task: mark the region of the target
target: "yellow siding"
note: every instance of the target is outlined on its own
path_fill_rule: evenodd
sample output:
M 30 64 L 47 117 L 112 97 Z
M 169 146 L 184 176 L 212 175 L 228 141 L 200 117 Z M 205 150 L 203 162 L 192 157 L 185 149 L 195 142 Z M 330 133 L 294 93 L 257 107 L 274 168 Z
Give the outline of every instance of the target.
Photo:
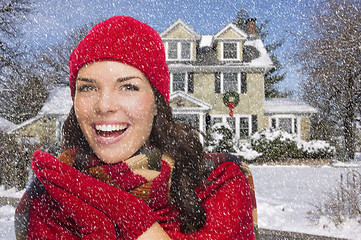
M 49 119 L 43 118 L 36 122 L 24 128 L 19 130 L 18 133 L 17 137 L 19 138 L 28 137 L 32 137 L 37 138 L 41 141 L 39 142 L 50 141 L 55 142 L 56 138 L 54 129 L 56 129 L 56 123 L 55 119 Z
M 181 26 L 179 26 L 176 28 L 168 34 L 165 36 L 162 37 L 164 38 L 193 38 L 195 37 L 190 34 L 189 34 L 187 30 L 186 30 Z
M 257 114 L 260 128 L 265 127 L 265 121 L 263 108 L 264 106 L 264 99 L 263 74 L 249 73 L 247 75 L 247 94 L 240 94 L 240 101 L 238 105 L 233 109 L 234 114 L 242 114 L 246 115 Z M 194 92 L 193 96 L 213 106 L 210 112 L 211 115 L 218 114 L 229 114 L 229 108 L 223 104 L 223 98 L 224 94 L 214 93 L 215 85 L 215 77 L 214 73 L 203 73 L 199 74 L 194 74 Z
M 310 121 L 308 117 L 302 117 L 301 120 L 301 139 L 307 141 L 309 140 L 310 136 Z
M 195 41 L 193 41 L 193 51 L 192 49 L 193 53 L 192 56 L 192 60 L 195 61 L 197 56 L 197 42 Z
M 243 39 L 245 38 L 241 36 L 235 32 L 231 29 L 229 29 L 226 31 L 217 38 L 231 39 L 234 38 L 232 39 L 236 38 Z
M 192 95 L 196 98 L 200 99 L 200 100 L 212 105 L 212 100 L 214 97 L 215 81 L 214 73 L 198 73 L 194 74 L 194 92 Z
M 217 56 L 219 61 L 221 61 L 222 57 L 222 53 L 223 55 L 222 50 L 222 44 L 219 40 L 217 43 Z

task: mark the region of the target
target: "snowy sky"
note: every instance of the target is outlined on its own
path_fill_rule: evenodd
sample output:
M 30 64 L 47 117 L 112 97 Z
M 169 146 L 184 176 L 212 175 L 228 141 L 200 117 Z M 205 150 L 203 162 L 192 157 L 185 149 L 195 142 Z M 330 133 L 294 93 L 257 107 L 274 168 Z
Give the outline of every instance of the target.
M 298 33 L 303 27 L 305 6 L 309 4 L 315 4 L 318 0 L 240 0 L 236 1 L 232 0 L 115 0 L 40 0 L 35 2 L 35 10 L 33 14 L 29 16 L 28 23 L 24 27 L 27 33 L 25 43 L 31 47 L 38 47 L 61 41 L 69 30 L 89 22 L 97 22 L 115 15 L 128 15 L 136 18 L 148 24 L 160 32 L 164 30 L 175 21 L 180 18 L 201 34 L 215 34 L 227 24 L 233 21 L 239 9 L 246 8 L 252 17 L 256 17 L 258 22 L 262 22 L 266 19 L 270 21 L 269 28 L 270 34 L 268 40 L 272 41 L 285 38 L 286 42 L 278 54 L 282 62 L 286 65 L 286 69 L 288 76 L 281 87 L 288 89 L 297 89 L 298 75 L 294 73 L 295 67 L 288 63 L 294 46 L 294 37 L 287 33 L 287 29 Z

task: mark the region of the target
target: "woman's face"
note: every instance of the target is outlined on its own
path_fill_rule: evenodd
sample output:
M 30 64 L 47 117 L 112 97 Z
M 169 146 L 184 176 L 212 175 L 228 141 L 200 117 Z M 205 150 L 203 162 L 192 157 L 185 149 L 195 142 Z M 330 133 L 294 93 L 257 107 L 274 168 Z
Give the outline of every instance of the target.
M 157 114 L 156 109 L 155 98 L 150 83 L 141 71 L 134 67 L 119 62 L 111 61 L 100 61 L 83 66 L 79 71 L 76 82 L 76 91 L 74 101 L 75 113 L 81 129 L 90 146 L 99 159 L 107 163 L 117 163 L 127 159 L 147 144 L 152 127 L 154 116 Z

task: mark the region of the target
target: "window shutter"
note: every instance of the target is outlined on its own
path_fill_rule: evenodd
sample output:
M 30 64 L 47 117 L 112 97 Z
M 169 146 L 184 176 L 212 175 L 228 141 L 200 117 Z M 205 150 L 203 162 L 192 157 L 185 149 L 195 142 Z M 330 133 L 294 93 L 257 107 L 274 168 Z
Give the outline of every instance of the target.
M 241 93 L 247 93 L 247 73 L 245 72 L 241 72 Z
M 192 73 L 188 73 L 188 93 L 193 93 L 194 91 L 194 74 Z
M 258 130 L 258 124 L 257 115 L 252 115 L 251 118 L 252 130 L 252 134 L 257 132 Z
M 219 72 L 216 72 L 215 75 L 215 93 L 220 93 L 221 91 L 221 76 Z

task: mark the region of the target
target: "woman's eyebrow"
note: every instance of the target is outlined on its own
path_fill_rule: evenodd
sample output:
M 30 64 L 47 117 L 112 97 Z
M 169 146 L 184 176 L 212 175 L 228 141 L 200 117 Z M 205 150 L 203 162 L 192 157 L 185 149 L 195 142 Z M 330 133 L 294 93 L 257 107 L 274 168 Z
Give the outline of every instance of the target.
M 77 81 L 82 81 L 92 83 L 96 83 L 96 81 L 88 78 L 82 78 L 80 77 L 75 80 Z
M 128 76 L 126 77 L 122 77 L 117 79 L 117 82 L 122 82 L 126 81 L 136 78 L 143 80 L 139 77 L 137 76 Z

